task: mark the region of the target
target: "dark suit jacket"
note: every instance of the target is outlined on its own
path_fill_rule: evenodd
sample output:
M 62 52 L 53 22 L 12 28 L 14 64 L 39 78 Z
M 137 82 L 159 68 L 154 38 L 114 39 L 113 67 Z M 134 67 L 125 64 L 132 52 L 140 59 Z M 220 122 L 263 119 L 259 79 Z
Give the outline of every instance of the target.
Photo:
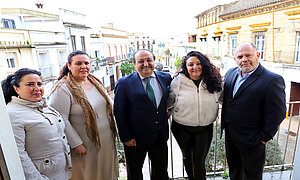
M 240 87 L 232 99 L 234 85 L 237 78 L 236 68 L 233 68 L 228 71 L 225 77 L 224 90 L 224 96 L 222 108 L 222 114 L 221 118 L 222 122 L 222 131 L 226 122 L 228 122 L 228 130 L 232 141 L 246 146 L 252 146 L 262 141 L 266 142 L 273 138 L 277 131 L 280 124 L 285 117 L 286 113 L 285 90 L 285 84 L 283 78 L 279 75 L 269 71 L 259 64 L 258 68 L 247 79 Z
M 118 80 L 115 90 L 114 107 L 114 112 L 118 128 L 120 138 L 123 143 L 132 139 L 135 138 L 137 145 L 149 145 L 153 144 L 157 140 L 160 130 L 163 137 L 167 142 L 169 135 L 167 106 L 168 92 L 171 80 L 170 74 L 161 72 L 155 72 L 154 72 L 161 87 L 163 91 L 163 95 L 158 108 L 157 109 L 148 97 L 147 93 L 146 93 L 139 75 L 137 72 L 131 74 Z

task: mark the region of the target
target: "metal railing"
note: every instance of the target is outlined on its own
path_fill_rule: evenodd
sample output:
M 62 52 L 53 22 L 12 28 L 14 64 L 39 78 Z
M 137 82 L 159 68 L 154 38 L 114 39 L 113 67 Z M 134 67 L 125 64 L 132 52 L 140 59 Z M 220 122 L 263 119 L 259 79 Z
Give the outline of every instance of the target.
M 269 159 L 268 165 L 265 166 L 264 171 L 267 172 L 278 171 L 278 170 L 282 171 L 293 168 L 296 149 L 298 141 L 299 132 L 300 126 L 300 115 L 295 116 L 293 111 L 296 104 L 300 105 L 300 101 L 295 101 L 293 102 L 288 102 L 286 105 L 291 106 L 290 111 L 286 114 L 288 115 L 281 124 L 278 131 L 273 140 L 268 142 L 266 145 L 267 152 L 266 150 L 267 156 L 268 157 L 268 153 L 272 153 L 269 156 L 272 155 Z M 224 172 L 228 172 L 228 166 L 226 161 L 225 150 L 220 146 L 225 146 L 225 144 L 219 145 L 220 137 L 220 126 L 218 125 L 220 122 L 220 112 L 218 117 L 214 124 L 214 134 L 213 141 L 211 145 L 213 150 L 213 167 L 211 172 L 207 172 L 207 176 L 219 176 L 224 174 Z M 179 148 L 170 130 L 169 149 L 169 164 L 168 168 L 170 179 L 176 179 L 187 178 L 184 168 L 182 158 L 181 151 L 175 148 Z M 221 165 L 217 163 L 218 159 L 217 152 L 218 148 L 224 150 L 223 163 L 223 168 L 217 167 Z M 148 162 L 146 161 L 143 169 L 144 177 L 150 179 L 149 173 L 150 175 L 150 163 L 148 159 Z M 271 151 L 267 149 L 271 147 Z M 182 166 L 178 168 L 178 164 Z M 283 149 L 283 152 L 280 150 Z
M 276 135 L 275 136 L 273 141 L 276 141 L 275 145 L 275 149 L 273 155 L 273 160 L 272 165 L 265 166 L 265 171 L 272 171 L 279 170 L 283 171 L 287 169 L 293 168 L 296 149 L 298 141 L 299 132 L 300 124 L 300 116 L 294 116 L 294 112 L 293 112 L 295 104 L 300 104 L 300 101 L 295 101 L 293 102 L 288 102 L 287 105 L 291 107 L 289 113 L 288 111 L 289 116 L 282 122 Z M 213 146 L 214 152 L 213 163 L 214 161 L 213 167 L 213 171 L 207 173 L 208 176 L 216 176 L 222 174 L 227 171 L 228 173 L 228 168 L 226 160 L 225 151 L 224 152 L 224 159 L 223 170 L 219 171 L 217 167 L 217 158 L 218 141 L 220 140 L 219 129 L 220 118 L 218 117 L 214 124 L 214 144 L 210 145 Z M 178 171 L 182 171 L 182 176 L 174 175 L 174 171 L 176 171 L 174 168 L 174 159 L 173 148 L 174 140 L 170 131 L 170 151 L 171 155 L 170 162 L 169 166 L 170 166 L 169 176 L 174 179 L 181 178 L 186 178 L 184 170 L 184 167 Z M 277 152 L 280 148 L 284 149 L 283 154 Z M 282 159 L 281 164 L 276 163 L 277 159 Z M 270 140 L 266 145 L 267 150 L 268 149 Z M 287 158 L 287 156 L 288 155 L 291 157 Z M 278 153 L 280 156 L 282 157 L 278 157 Z M 271 151 L 266 151 L 267 153 Z

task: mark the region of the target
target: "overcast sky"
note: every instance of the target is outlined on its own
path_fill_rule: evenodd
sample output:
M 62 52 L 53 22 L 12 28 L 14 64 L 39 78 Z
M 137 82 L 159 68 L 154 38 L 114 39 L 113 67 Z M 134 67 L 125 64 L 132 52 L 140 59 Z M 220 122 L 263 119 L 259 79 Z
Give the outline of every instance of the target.
M 63 8 L 82 13 L 87 15 L 88 19 L 91 20 L 92 18 L 97 20 L 100 25 L 105 25 L 109 22 L 113 23 L 115 28 L 131 32 L 143 32 L 150 35 L 155 35 L 166 36 L 173 35 L 171 36 L 187 33 L 195 33 L 197 23 L 194 17 L 204 11 L 218 5 L 235 1 L 233 0 L 181 0 L 177 1 L 171 0 L 79 0 L 21 0 L 7 0 L 1 3 L 0 7 L 6 7 L 27 8 L 32 9 L 36 8 L 34 4 L 38 2 L 44 3 L 44 9 L 49 10 Z

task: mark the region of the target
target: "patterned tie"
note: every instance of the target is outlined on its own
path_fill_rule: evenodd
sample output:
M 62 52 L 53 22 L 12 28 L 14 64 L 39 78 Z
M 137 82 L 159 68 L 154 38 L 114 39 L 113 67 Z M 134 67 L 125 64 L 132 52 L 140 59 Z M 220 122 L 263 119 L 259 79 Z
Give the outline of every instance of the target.
M 147 84 L 146 85 L 146 91 L 148 95 L 148 96 L 154 105 L 156 107 L 157 107 L 156 105 L 156 101 L 154 91 L 150 83 L 150 81 L 151 77 L 148 77 L 143 79 L 145 80 Z

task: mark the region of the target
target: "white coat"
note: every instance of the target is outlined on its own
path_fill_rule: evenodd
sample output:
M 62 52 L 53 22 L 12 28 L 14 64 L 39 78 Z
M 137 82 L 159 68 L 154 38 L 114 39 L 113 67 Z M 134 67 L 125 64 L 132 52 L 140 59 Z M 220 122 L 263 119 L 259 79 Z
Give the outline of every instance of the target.
M 39 102 L 32 102 L 18 98 L 13 96 L 11 102 L 7 104 L 7 108 L 11 122 L 20 157 L 26 179 L 35 180 L 68 180 L 71 176 L 71 165 L 70 150 L 65 133 L 64 134 L 65 125 L 63 120 L 59 113 L 52 108 L 46 105 L 45 98 Z
M 168 109 L 172 108 L 171 111 L 174 120 L 180 124 L 188 126 L 206 126 L 210 124 L 216 120 L 218 114 L 219 104 L 219 100 L 221 92 L 211 93 L 206 89 L 202 80 L 198 88 L 193 81 L 185 76 L 183 73 L 179 73 L 178 76 L 175 76 L 171 83 L 170 92 L 168 102 Z

